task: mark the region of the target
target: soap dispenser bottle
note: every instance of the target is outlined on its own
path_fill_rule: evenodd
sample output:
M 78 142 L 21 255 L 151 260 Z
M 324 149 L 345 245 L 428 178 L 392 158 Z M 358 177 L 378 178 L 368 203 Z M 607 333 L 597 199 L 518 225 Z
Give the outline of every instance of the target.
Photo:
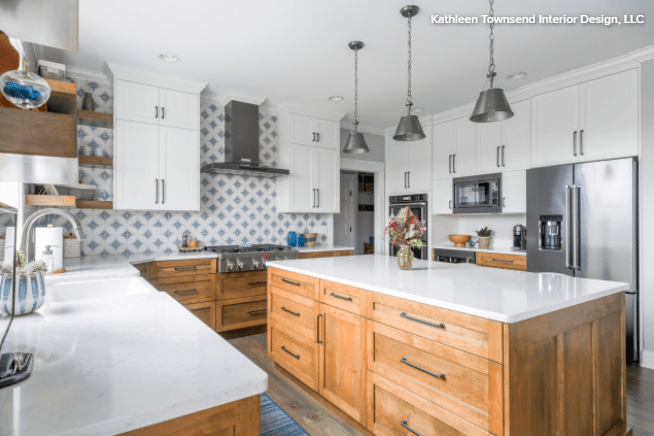
M 54 254 L 52 250 L 50 248 L 54 245 L 45 245 L 43 250 L 42 253 L 42 260 L 46 263 L 47 273 L 52 274 L 54 271 Z

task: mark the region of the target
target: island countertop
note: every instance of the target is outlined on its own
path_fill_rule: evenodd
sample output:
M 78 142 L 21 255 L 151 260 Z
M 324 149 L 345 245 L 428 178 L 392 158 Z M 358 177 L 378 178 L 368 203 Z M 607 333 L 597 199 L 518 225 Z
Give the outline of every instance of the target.
M 382 255 L 366 255 L 362 256 L 291 260 L 280 262 L 269 262 L 267 266 L 336 282 L 400 298 L 456 311 L 500 322 L 514 323 L 603 297 L 629 290 L 629 284 L 625 283 L 572 277 L 555 273 L 535 273 L 488 268 L 467 264 L 453 264 L 415 260 L 412 270 L 405 271 L 398 268 L 396 258 Z

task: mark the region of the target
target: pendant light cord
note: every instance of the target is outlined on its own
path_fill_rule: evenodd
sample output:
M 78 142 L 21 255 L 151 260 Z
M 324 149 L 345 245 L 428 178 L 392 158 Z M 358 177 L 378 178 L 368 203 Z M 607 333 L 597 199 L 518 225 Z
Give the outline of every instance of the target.
M 355 74 L 354 89 L 354 128 L 356 132 L 358 123 L 358 49 L 355 49 L 355 66 L 354 70 Z
M 408 19 L 408 88 L 407 105 L 410 111 L 412 104 L 411 79 L 412 49 L 411 36 L 412 38 L 411 18 L 411 14 L 409 14 Z
M 488 77 L 490 81 L 490 89 L 493 89 L 493 81 L 496 74 L 495 72 L 494 51 L 494 24 L 493 20 L 494 14 L 493 6 L 494 0 L 489 0 L 490 8 L 489 15 L 490 27 L 490 31 L 489 38 L 490 42 L 489 46 L 490 58 L 488 70 Z

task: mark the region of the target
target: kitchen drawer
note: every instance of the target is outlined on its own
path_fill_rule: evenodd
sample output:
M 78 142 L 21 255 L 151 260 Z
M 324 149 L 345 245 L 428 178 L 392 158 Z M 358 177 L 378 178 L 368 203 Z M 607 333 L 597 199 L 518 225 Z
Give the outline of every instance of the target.
M 318 293 L 319 283 L 319 279 L 317 278 L 274 268 L 268 268 L 268 285 L 308 298 L 318 301 L 319 299 Z
M 378 436 L 416 435 L 425 436 L 445 435 L 450 436 L 491 436 L 489 433 L 458 416 L 430 402 L 425 400 L 376 374 L 368 372 L 368 429 Z
M 367 301 L 367 291 L 362 289 L 326 280 L 320 280 L 320 295 L 319 293 L 320 302 L 357 314 L 364 315 Z
M 319 308 L 319 303 L 315 301 L 293 294 L 277 288 L 271 287 L 271 292 L 269 296 L 269 303 L 270 319 L 277 323 L 282 324 L 296 332 L 310 339 L 317 339 L 317 327 Z
M 515 270 L 526 271 L 527 265 L 527 260 L 526 256 L 522 255 L 498 254 L 500 253 L 476 252 L 476 263 L 481 266 Z
M 215 301 L 215 274 L 208 274 L 204 275 L 175 277 L 154 279 L 150 281 L 152 285 L 160 291 L 167 293 L 179 302 L 183 304 L 206 302 Z
M 503 323 L 493 321 L 454 311 L 371 292 L 368 308 L 368 318 L 378 322 L 418 336 L 438 342 L 499 363 L 503 361 Z
M 337 251 L 311 252 L 302 252 L 298 254 L 298 259 L 315 258 L 335 257 L 346 256 L 351 256 L 354 254 L 353 250 L 339 250 Z
M 415 394 L 494 434 L 502 434 L 503 415 L 502 386 L 502 365 L 486 360 L 438 343 L 421 338 L 375 322 L 368 322 L 368 341 L 372 352 L 368 353 L 368 369 Z
M 215 302 L 211 302 L 199 303 L 188 304 L 184 306 L 184 307 L 196 316 L 203 322 L 213 330 L 215 327 Z
M 216 259 L 191 259 L 187 260 L 156 262 L 152 263 L 150 273 L 150 278 L 156 278 L 173 277 L 194 275 L 216 273 Z
M 287 371 L 311 388 L 316 391 L 318 390 L 319 347 L 317 342 L 313 339 L 308 338 L 282 326 L 273 321 L 269 327 L 268 345 L 270 355 L 275 362 Z
M 266 324 L 267 322 L 267 302 L 266 297 L 256 296 L 234 299 L 216 301 L 216 326 L 215 330 L 218 332 Z
M 218 274 L 217 279 L 217 288 L 216 299 L 219 300 L 255 296 L 265 296 L 267 291 L 267 271 L 254 271 L 252 272 Z

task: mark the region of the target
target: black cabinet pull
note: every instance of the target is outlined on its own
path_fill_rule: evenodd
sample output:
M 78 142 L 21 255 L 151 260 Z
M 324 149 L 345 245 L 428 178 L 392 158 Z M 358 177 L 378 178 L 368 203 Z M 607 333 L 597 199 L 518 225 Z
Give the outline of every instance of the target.
M 505 145 L 502 145 L 501 151 L 502 159 L 502 167 L 505 167 Z
M 188 270 L 192 270 L 197 269 L 197 266 L 193 265 L 195 266 L 182 266 L 174 267 L 174 270 L 179 271 Z
M 248 282 L 247 285 L 249 286 L 253 286 L 266 285 L 267 283 L 267 281 L 261 281 L 257 282 Z
M 195 288 L 187 290 L 178 290 L 172 291 L 176 294 L 183 294 L 188 293 L 197 292 L 197 289 Z
M 401 423 L 402 427 L 403 427 L 412 433 L 417 436 L 423 436 L 408 425 L 408 422 L 405 418 Z
M 400 362 L 425 373 L 435 377 L 445 379 L 446 377 L 444 371 L 439 374 L 430 371 L 412 363 L 408 362 L 407 358 L 403 356 Z
M 300 317 L 301 315 L 302 314 L 298 312 L 294 312 L 288 309 L 284 306 L 282 306 L 281 309 L 295 316 Z
M 165 107 L 162 107 L 161 109 L 162 113 L 162 117 L 161 118 L 162 120 L 165 119 Z
M 297 286 L 301 286 L 301 283 L 297 282 L 294 282 L 289 280 L 285 278 L 282 278 L 282 280 L 283 282 Z
M 159 202 L 159 180 L 157 179 L 155 179 L 156 197 L 155 204 L 158 204 Z
M 316 140 L 316 133 L 314 132 L 312 132 L 313 138 L 312 137 L 312 142 L 315 142 Z
M 322 344 L 324 343 L 323 340 L 320 339 L 320 318 L 324 316 L 324 314 L 320 313 L 317 317 L 317 342 L 318 344 Z
M 331 291 L 330 296 L 340 299 L 348 301 L 353 301 L 353 298 L 351 297 L 346 297 L 338 295 Z
M 497 262 L 510 263 L 514 263 L 514 261 L 512 260 L 495 259 L 493 257 L 492 261 Z
M 285 346 L 281 346 L 281 349 L 295 358 L 299 360 L 300 359 L 300 355 L 298 353 L 297 355 L 288 350 L 287 350 Z
M 155 106 L 155 118 L 159 118 L 159 107 L 157 106 Z
M 409 320 L 416 322 L 433 327 L 443 329 L 445 329 L 445 324 L 441 322 L 439 323 L 434 323 L 416 318 L 413 317 L 409 315 L 405 312 L 402 312 L 400 316 Z
M 257 310 L 247 311 L 246 313 L 252 316 L 260 315 L 261 314 L 267 312 L 267 309 L 261 309 Z
M 166 199 L 165 190 L 165 180 L 163 179 L 161 180 L 162 198 L 162 204 L 165 204 Z

